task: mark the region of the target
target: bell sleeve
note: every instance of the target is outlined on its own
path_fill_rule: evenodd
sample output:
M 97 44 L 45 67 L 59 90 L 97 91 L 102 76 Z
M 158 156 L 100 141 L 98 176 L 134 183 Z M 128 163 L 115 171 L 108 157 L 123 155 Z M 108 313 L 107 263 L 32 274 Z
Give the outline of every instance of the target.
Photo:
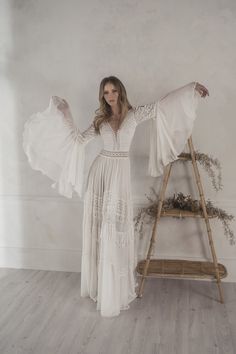
M 151 119 L 148 172 L 150 176 L 157 177 L 164 173 L 164 167 L 174 160 L 178 159 L 178 155 L 182 152 L 188 139 L 192 133 L 198 102 L 201 96 L 196 89 L 195 91 L 196 82 L 192 82 L 184 86 L 176 89 L 152 103 L 135 107 L 134 111 L 134 115 L 137 125 L 146 120 Z
M 83 133 L 77 128 L 71 115 L 69 117 L 64 115 L 58 108 L 52 96 L 50 99 L 49 105 L 46 110 L 32 114 L 29 119 L 25 122 L 23 132 L 23 149 L 28 159 L 30 166 L 34 169 L 39 171 L 55 182 L 50 186 L 58 191 L 58 193 L 68 198 L 72 198 L 73 190 L 75 190 L 80 197 L 82 196 L 83 182 L 85 145 L 98 134 L 95 130 L 93 122 Z

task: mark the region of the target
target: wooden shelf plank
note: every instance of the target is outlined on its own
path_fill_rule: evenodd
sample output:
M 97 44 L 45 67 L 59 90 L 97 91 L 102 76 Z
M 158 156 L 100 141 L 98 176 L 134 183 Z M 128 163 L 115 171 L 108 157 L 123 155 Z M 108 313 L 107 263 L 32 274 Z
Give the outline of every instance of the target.
M 180 153 L 182 154 L 178 155 L 178 159 L 182 160 L 191 161 L 191 154 Z
M 161 216 L 166 217 L 174 217 L 172 216 L 181 217 L 191 217 L 200 218 L 204 218 L 204 216 L 202 212 L 196 212 L 180 209 L 175 208 L 175 209 L 162 210 L 161 215 Z M 208 218 L 214 218 L 218 216 L 216 214 L 212 215 L 208 214 Z
M 149 265 L 147 273 L 147 277 L 166 277 L 197 278 L 216 278 L 215 273 L 214 262 L 204 261 L 179 260 L 167 259 L 151 259 Z M 140 260 L 136 268 L 138 275 L 143 275 L 145 263 L 145 260 Z M 226 267 L 222 264 L 218 263 L 220 278 L 225 278 L 227 275 L 227 271 Z

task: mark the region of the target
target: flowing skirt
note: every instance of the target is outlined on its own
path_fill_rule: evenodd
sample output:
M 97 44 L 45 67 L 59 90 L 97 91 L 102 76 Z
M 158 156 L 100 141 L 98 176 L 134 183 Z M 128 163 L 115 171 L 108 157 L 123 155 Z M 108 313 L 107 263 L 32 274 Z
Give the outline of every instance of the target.
M 101 310 L 101 315 L 107 317 L 118 316 L 121 310 L 129 309 L 129 303 L 137 297 L 135 290 L 137 285 L 135 269 L 137 261 L 136 243 L 134 237 L 133 214 L 133 208 L 131 194 L 130 162 L 129 157 L 117 157 L 103 155 L 102 151 L 94 160 L 89 170 L 84 198 L 83 232 L 82 247 L 81 278 L 81 297 L 89 297 L 97 303 L 97 310 Z

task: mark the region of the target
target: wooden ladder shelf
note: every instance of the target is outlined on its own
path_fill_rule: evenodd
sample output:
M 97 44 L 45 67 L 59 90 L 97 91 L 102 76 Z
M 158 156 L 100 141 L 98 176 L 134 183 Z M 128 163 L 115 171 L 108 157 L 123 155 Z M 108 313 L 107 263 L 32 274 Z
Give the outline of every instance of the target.
M 214 247 L 211 228 L 209 219 L 216 216 L 207 214 L 206 203 L 200 176 L 196 160 L 195 152 L 192 140 L 192 136 L 189 136 L 188 143 L 191 158 L 188 157 L 183 153 L 178 156 L 179 159 L 189 160 L 192 162 L 193 170 L 200 198 L 202 213 L 176 209 L 163 211 L 163 206 L 164 198 L 173 162 L 169 163 L 165 168 L 158 203 L 157 213 L 152 231 L 150 242 L 146 259 L 138 262 L 136 269 L 137 273 L 141 276 L 137 297 L 141 298 L 143 294 L 144 282 L 146 277 L 163 277 L 200 278 L 211 278 L 216 279 L 219 291 L 220 302 L 224 304 L 221 278 L 227 277 L 227 271 L 224 265 L 218 263 Z M 151 259 L 151 255 L 156 241 L 158 223 L 161 217 L 172 217 L 170 216 L 185 217 L 204 218 L 206 226 L 213 262 L 164 259 Z

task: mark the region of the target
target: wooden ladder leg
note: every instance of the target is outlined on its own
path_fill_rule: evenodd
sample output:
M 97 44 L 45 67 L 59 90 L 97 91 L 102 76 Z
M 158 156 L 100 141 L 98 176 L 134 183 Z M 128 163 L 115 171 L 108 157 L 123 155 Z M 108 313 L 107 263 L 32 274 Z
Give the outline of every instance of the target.
M 217 283 L 219 291 L 220 297 L 220 302 L 222 303 L 224 302 L 223 297 L 223 293 L 221 283 L 217 259 L 214 247 L 211 228 L 208 216 L 204 194 L 200 176 L 198 168 L 196 161 L 194 148 L 193 146 L 192 137 L 190 136 L 189 140 L 188 138 L 188 143 L 192 160 L 193 168 L 196 181 L 200 197 L 202 209 L 203 209 L 203 213 L 206 225 L 207 232 L 210 246 L 214 264 L 216 275 Z
M 149 247 L 145 264 L 143 273 L 141 279 L 137 297 L 142 297 L 144 284 L 144 281 L 147 275 L 147 271 L 149 266 L 151 254 L 154 246 L 155 244 L 155 240 L 157 232 L 157 224 L 159 220 L 161 215 L 162 207 L 165 195 L 165 193 L 169 178 L 172 165 L 172 163 L 170 163 L 165 167 L 164 171 L 164 175 L 159 198 L 157 212 L 157 216 L 156 216 L 152 232 L 152 234 Z

